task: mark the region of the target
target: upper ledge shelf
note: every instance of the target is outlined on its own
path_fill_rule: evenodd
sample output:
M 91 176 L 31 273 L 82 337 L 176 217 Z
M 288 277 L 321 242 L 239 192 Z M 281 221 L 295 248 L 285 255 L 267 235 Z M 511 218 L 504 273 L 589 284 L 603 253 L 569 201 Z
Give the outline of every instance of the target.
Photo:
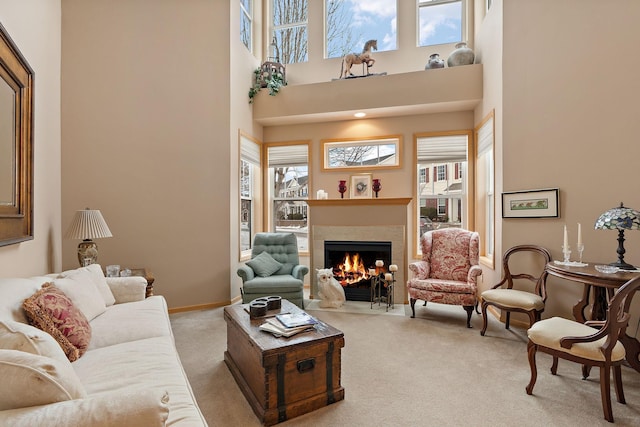
M 361 199 L 309 199 L 305 202 L 310 206 L 351 206 L 374 205 L 408 205 L 412 198 L 363 198 Z
M 368 113 L 367 118 L 473 110 L 483 98 L 483 70 L 482 63 L 449 68 L 426 70 L 406 73 L 337 80 L 319 83 L 284 86 L 276 96 L 269 96 L 265 89 L 254 98 L 253 111 L 253 119 L 263 125 L 281 125 L 327 121 L 352 120 L 354 112 L 363 111 Z

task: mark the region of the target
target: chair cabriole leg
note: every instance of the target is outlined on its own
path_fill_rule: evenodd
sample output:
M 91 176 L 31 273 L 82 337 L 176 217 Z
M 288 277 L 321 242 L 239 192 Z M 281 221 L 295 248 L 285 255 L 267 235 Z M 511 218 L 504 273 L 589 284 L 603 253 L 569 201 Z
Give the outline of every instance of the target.
M 467 313 L 467 328 L 472 328 L 472 326 L 470 324 L 471 317 L 473 313 L 474 309 L 474 306 L 463 306 Z
M 530 381 L 526 388 L 527 395 L 532 395 L 533 390 L 537 377 L 537 370 L 535 358 L 537 350 L 537 346 L 533 342 L 529 340 L 527 347 L 528 357 L 531 372 L 531 376 Z
M 480 333 L 482 337 L 483 336 L 484 336 L 488 325 L 487 312 L 487 308 L 488 304 L 483 300 L 482 304 L 481 305 L 481 310 L 483 318 L 483 327 Z
M 415 318 L 415 307 L 416 299 L 412 298 L 411 297 L 410 301 L 412 312 L 411 318 Z M 425 303 L 426 305 L 426 302 Z

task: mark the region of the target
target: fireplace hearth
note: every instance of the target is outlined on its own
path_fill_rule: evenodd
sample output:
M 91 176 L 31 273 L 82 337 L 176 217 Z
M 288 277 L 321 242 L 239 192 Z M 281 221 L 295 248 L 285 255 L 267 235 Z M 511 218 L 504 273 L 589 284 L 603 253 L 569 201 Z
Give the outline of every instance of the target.
M 347 300 L 358 301 L 371 301 L 371 287 L 373 283 L 373 276 L 385 273 L 391 263 L 392 249 L 392 243 L 388 241 L 356 241 L 348 240 L 344 241 L 326 240 L 324 244 L 324 267 L 332 269 L 335 278 L 343 287 Z M 376 267 L 376 261 L 382 260 L 383 267 Z

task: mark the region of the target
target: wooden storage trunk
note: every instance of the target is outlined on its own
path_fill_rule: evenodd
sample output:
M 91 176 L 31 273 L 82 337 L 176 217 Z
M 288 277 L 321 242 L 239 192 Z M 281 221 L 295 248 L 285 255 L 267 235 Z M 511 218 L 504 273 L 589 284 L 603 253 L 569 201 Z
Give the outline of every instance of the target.
M 344 337 L 342 332 L 321 321 L 315 331 L 302 333 L 289 338 L 277 338 L 268 333 L 258 330 L 264 319 L 251 319 L 245 308 L 248 305 L 233 305 L 225 307 L 224 314 L 227 325 L 227 350 L 225 354 L 225 361 L 243 393 L 259 419 L 267 426 L 275 424 L 312 411 L 344 399 L 344 390 L 341 384 L 341 349 L 344 345 Z M 301 311 L 294 305 L 283 299 L 282 304 L 282 312 Z

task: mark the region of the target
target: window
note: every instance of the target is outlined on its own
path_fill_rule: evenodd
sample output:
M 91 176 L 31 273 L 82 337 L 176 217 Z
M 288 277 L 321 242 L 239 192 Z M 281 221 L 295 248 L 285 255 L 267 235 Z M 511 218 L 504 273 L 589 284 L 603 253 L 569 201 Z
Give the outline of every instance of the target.
M 308 16 L 308 0 L 272 0 L 272 14 L 273 36 L 275 39 L 281 62 L 284 64 L 304 62 L 308 61 L 308 34 L 307 30 Z M 270 43 L 272 38 L 268 38 Z
M 415 248 L 417 256 L 420 256 L 420 237 L 424 232 L 436 229 L 455 227 L 468 228 L 471 222 L 468 216 L 469 207 L 468 192 L 470 178 L 467 173 L 469 148 L 471 137 L 471 132 L 453 132 L 416 135 L 415 141 L 416 163 L 416 200 L 418 200 L 415 219 Z M 429 170 L 433 170 L 433 180 L 428 180 Z
M 252 0 L 240 0 L 240 37 L 243 44 L 251 51 L 252 49 Z
M 260 145 L 254 141 L 243 135 L 240 135 L 240 172 L 239 176 L 240 202 L 240 247 L 241 257 L 250 255 L 253 240 L 258 224 L 256 218 L 260 216 L 258 208 L 260 197 Z
M 397 5 L 396 0 L 378 0 L 374 2 L 366 1 L 340 0 L 325 0 L 326 58 L 332 58 L 341 57 L 352 52 L 361 52 L 366 41 L 373 39 L 377 40 L 378 51 L 396 50 L 397 46 Z
M 419 182 L 420 184 L 428 182 L 427 179 L 428 169 L 424 168 L 421 168 L 419 171 Z
M 428 46 L 449 43 L 455 43 L 463 41 L 465 36 L 465 16 L 466 0 L 418 0 L 417 4 L 418 10 L 418 46 Z
M 400 136 L 391 136 L 389 137 L 374 137 L 366 139 L 348 140 L 323 140 L 322 143 L 324 158 L 322 170 L 335 170 L 357 168 L 395 168 L 400 167 Z
M 307 226 L 308 214 L 308 206 L 306 202 L 310 185 L 308 170 L 308 144 L 300 144 L 271 145 L 267 148 L 269 184 L 269 196 L 271 203 L 270 217 L 271 221 L 271 229 L 277 232 L 292 232 L 296 235 L 299 252 L 308 252 L 308 230 Z
M 494 264 L 495 235 L 494 234 L 495 212 L 494 177 L 494 113 L 492 112 L 487 116 L 476 130 L 477 149 L 476 160 L 476 222 L 481 241 L 480 254 L 481 262 L 492 268 Z
M 455 164 L 455 168 L 454 177 L 456 179 L 462 179 L 462 163 L 459 163 L 459 162 Z

